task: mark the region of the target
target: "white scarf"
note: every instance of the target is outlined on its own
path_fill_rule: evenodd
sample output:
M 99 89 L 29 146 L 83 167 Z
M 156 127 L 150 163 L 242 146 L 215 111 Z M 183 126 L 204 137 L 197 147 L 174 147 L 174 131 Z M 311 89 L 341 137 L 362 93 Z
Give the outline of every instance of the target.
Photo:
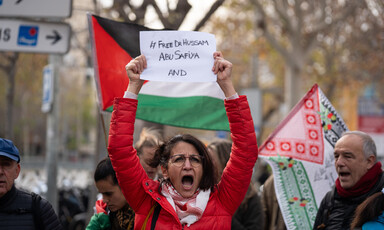
M 210 189 L 202 191 L 198 189 L 194 195 L 190 198 L 186 198 L 182 197 L 170 183 L 163 183 L 162 188 L 162 193 L 175 210 L 179 218 L 181 224 L 187 224 L 188 227 L 200 219 L 207 205 L 210 195 L 211 190 Z

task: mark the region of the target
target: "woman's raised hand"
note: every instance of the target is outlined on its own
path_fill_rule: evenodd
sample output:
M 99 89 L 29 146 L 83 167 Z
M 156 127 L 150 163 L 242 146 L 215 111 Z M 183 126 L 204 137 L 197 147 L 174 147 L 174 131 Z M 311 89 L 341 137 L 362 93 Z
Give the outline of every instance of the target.
M 131 60 L 126 66 L 126 71 L 129 78 L 129 82 L 128 86 L 127 91 L 133 93 L 138 94 L 144 82 L 144 80 L 140 79 L 140 75 L 144 70 L 147 66 L 147 64 L 146 59 L 144 55 L 141 55 Z
M 221 52 L 217 51 L 213 53 L 214 61 L 214 65 L 212 69 L 212 70 L 216 75 L 217 73 L 217 82 L 223 91 L 226 97 L 229 97 L 235 94 L 236 94 L 236 92 L 233 86 L 232 79 L 231 80 L 232 67 L 232 63 L 224 59 L 224 58 Z

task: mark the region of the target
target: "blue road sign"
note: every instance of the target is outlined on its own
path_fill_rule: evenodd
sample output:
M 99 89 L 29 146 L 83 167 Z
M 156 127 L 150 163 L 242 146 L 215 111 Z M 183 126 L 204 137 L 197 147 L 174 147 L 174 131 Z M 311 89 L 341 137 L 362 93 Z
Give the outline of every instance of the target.
M 17 42 L 18 45 L 23 46 L 36 46 L 37 44 L 39 28 L 38 26 L 22 25 L 20 25 L 19 30 Z

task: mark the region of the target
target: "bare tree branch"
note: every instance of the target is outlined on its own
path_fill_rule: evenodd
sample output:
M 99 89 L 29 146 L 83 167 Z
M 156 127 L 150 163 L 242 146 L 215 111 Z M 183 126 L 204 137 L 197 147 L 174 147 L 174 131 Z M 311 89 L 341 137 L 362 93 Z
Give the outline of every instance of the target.
M 296 32 L 294 37 L 296 38 L 294 39 L 300 39 L 300 31 L 303 30 L 304 26 L 303 27 L 304 21 L 304 16 L 301 8 L 302 0 L 296 0 L 294 8 L 295 13 L 297 22 L 295 30 Z
M 134 23 L 142 24 L 143 26 L 146 13 L 148 7 L 151 3 L 151 0 L 144 0 L 140 7 L 134 8 L 131 4 L 130 7 L 132 9 L 136 16 L 136 20 L 135 18 Z
M 160 20 L 165 28 L 169 28 L 170 26 L 168 25 L 168 21 L 166 19 L 163 15 L 163 14 L 155 1 L 156 0 L 150 0 L 150 4 L 154 7 L 155 11 L 157 14 Z
M 259 26 L 261 26 L 265 37 L 272 46 L 282 55 L 285 60 L 292 61 L 292 59 L 288 57 L 290 57 L 290 55 L 287 49 L 281 45 L 279 43 L 275 37 L 269 32 L 268 25 L 266 25 L 266 21 L 267 17 L 266 12 L 265 12 L 263 7 L 258 0 L 252 0 L 251 2 L 253 3 L 256 8 L 260 13 L 262 15 L 262 19 L 263 21 L 258 23 L 263 23 Z M 292 62 L 291 64 L 293 65 L 294 63 Z
M 151 5 L 153 6 L 160 20 L 165 28 L 172 29 L 177 29 L 180 27 L 186 16 L 192 7 L 188 2 L 187 0 L 179 0 L 175 9 L 174 10 L 170 9 L 168 2 L 167 3 L 168 16 L 166 18 L 164 15 L 161 11 L 157 4 L 155 0 L 149 0 Z
M 213 4 L 212 5 L 210 9 L 200 22 L 198 23 L 194 29 L 194 31 L 199 31 L 205 24 L 217 9 L 223 4 L 225 0 L 218 0 Z
M 18 58 L 19 54 L 16 52 L 10 52 L 6 53 L 1 53 L 1 56 L 5 59 L 7 63 L 0 63 L 0 67 L 7 75 L 11 70 L 11 69 L 15 64 Z
M 118 12 L 120 17 L 125 21 L 131 21 L 126 13 L 125 14 L 124 7 L 125 1 L 121 0 L 114 0 L 112 8 Z
M 363 1 L 352 1 L 347 4 L 347 9 L 345 10 L 339 15 L 332 19 L 332 23 L 327 23 L 324 19 L 323 21 L 319 21 L 319 23 L 315 25 L 314 30 L 313 28 L 312 33 L 316 33 L 315 34 L 323 32 L 329 29 L 340 21 L 346 20 L 345 19 L 353 14 L 358 7 L 358 6 L 362 6 L 363 2 L 362 4 Z
M 9 62 L 5 65 L 3 63 L 2 67 L 7 76 L 7 81 L 8 79 L 9 86 L 6 93 L 6 112 L 7 120 L 5 123 L 5 137 L 11 139 L 13 139 L 13 111 L 15 84 L 15 78 L 17 69 L 16 67 L 16 63 L 18 59 L 20 53 L 15 52 L 9 53 L 8 53 L 2 56 Z
M 1 63 L 0 64 L 0 69 L 2 69 L 5 73 L 6 71 L 5 72 L 6 65 L 2 63 Z
M 275 8 L 276 11 L 280 17 L 280 18 L 289 31 L 293 31 L 295 30 L 292 24 L 293 20 L 291 20 L 287 14 L 287 7 L 290 7 L 287 5 L 289 5 L 286 0 L 274 0 Z
M 189 3 L 188 0 L 179 0 L 177 5 L 175 9 L 171 11 L 171 18 L 172 20 L 173 18 L 175 27 L 179 28 L 184 20 L 186 16 L 192 7 Z

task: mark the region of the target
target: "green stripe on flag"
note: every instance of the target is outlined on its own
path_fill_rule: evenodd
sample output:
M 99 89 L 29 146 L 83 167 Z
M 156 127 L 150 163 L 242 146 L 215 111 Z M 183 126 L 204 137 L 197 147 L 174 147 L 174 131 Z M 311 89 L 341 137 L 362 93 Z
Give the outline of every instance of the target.
M 107 112 L 113 112 L 113 106 L 111 106 L 106 109 L 104 110 Z
M 181 98 L 156 96 L 143 94 L 139 94 L 138 98 L 139 102 L 136 117 L 140 119 L 157 123 L 188 128 L 192 128 L 212 130 L 220 130 L 229 131 L 229 125 L 225 110 L 224 103 L 222 99 L 204 96 L 182 97 Z

